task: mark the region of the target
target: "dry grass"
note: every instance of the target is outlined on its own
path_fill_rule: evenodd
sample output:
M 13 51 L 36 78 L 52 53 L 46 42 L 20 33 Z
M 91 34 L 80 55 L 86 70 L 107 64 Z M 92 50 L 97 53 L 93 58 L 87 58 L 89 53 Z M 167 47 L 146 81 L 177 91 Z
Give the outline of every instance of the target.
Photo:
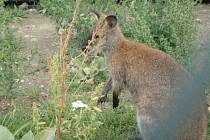
M 66 31 L 60 34 L 60 55 L 59 59 L 60 65 L 60 85 L 61 83 L 60 92 L 59 105 L 58 110 L 56 116 L 56 140 L 60 140 L 61 138 L 61 133 L 62 115 L 63 111 L 64 113 L 65 105 L 65 99 L 64 101 L 65 93 L 65 87 L 66 89 L 65 81 L 66 75 L 67 73 L 65 61 L 66 61 L 66 55 L 68 47 L 70 47 L 70 39 L 72 36 L 72 30 L 73 26 L 76 21 L 77 15 L 77 13 L 79 9 L 80 4 L 80 0 L 77 0 L 76 3 L 76 7 L 73 14 L 72 20 L 69 25 Z M 52 67 L 50 67 L 50 71 L 51 79 L 54 79 L 52 76 L 53 76 L 55 72 L 54 72 Z M 51 59 L 49 59 L 49 63 L 51 64 Z M 52 83 L 53 80 L 51 80 Z

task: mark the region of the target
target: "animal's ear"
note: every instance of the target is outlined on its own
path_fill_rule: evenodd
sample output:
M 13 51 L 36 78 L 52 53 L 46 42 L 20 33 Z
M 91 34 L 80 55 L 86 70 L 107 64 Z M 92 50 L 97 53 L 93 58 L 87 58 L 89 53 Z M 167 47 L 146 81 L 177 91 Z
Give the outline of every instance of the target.
M 117 17 L 114 15 L 110 15 L 106 17 L 106 20 L 110 28 L 112 28 L 116 26 L 117 24 Z
M 99 19 L 101 15 L 101 13 L 92 9 L 91 8 L 91 12 L 95 14 L 97 17 Z

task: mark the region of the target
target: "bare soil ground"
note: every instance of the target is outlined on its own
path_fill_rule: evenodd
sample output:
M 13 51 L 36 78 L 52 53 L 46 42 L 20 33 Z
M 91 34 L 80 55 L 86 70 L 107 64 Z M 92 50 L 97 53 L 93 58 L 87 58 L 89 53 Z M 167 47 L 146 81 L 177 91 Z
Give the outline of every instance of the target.
M 30 10 L 32 11 L 27 11 L 26 17 L 20 22 L 13 23 L 13 27 L 17 29 L 16 35 L 22 38 L 24 43 L 24 47 L 23 51 L 26 58 L 24 65 L 24 72 L 23 76 L 20 80 L 21 84 L 19 88 L 19 90 L 26 91 L 33 89 L 34 87 L 38 89 L 40 90 L 38 91 L 45 93 L 49 93 L 48 85 L 49 81 L 47 59 L 49 56 L 58 51 L 58 38 L 56 30 L 56 27 L 54 23 L 46 17 L 40 14 L 35 10 Z
M 21 79 L 19 79 L 20 84 L 17 90 L 17 94 L 16 98 L 11 101 L 11 99 L 6 97 L 0 97 L 0 116 L 1 116 L 10 110 L 15 106 L 12 102 L 23 106 L 29 108 L 31 108 L 32 103 L 49 95 L 50 92 L 48 84 L 49 84 L 49 77 L 47 60 L 49 56 L 53 54 L 58 51 L 58 37 L 56 29 L 56 25 L 48 18 L 44 16 L 34 9 L 30 9 L 25 12 L 25 16 L 22 20 L 12 23 L 11 22 L 11 27 L 16 30 L 15 34 L 23 40 L 23 49 L 21 50 L 24 56 L 25 60 L 23 60 L 22 73 Z

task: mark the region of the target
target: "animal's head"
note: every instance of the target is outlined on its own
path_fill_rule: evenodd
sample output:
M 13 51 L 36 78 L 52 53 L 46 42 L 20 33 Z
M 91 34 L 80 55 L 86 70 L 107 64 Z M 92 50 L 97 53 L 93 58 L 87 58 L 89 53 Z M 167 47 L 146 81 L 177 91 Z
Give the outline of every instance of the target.
M 107 46 L 109 46 L 116 41 L 116 32 L 118 28 L 117 27 L 117 17 L 113 15 L 108 15 L 108 16 L 98 12 L 94 11 L 92 12 L 97 16 L 98 20 L 96 24 L 89 35 L 86 41 L 83 45 L 82 50 L 83 48 L 83 51 L 87 50 L 89 51 L 93 51 L 99 53 L 105 49 L 106 49 Z M 87 48 L 87 47 L 89 43 L 91 48 Z

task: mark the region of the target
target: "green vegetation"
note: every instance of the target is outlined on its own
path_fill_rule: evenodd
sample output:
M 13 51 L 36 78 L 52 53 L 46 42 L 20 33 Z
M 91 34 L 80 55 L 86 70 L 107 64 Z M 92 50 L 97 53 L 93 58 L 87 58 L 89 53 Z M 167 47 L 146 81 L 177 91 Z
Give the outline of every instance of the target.
M 107 77 L 108 73 L 105 66 L 103 57 L 96 57 L 92 60 L 88 60 L 83 63 L 84 56 L 81 53 L 81 47 L 97 18 L 90 13 L 90 9 L 94 9 L 109 14 L 117 14 L 122 31 L 126 37 L 149 44 L 152 47 L 158 48 L 173 56 L 179 62 L 186 65 L 190 64 L 190 55 L 192 51 L 191 43 L 195 36 L 195 28 L 193 8 L 194 2 L 191 0 L 156 0 L 156 4 L 146 0 L 125 0 L 122 5 L 115 4 L 114 0 L 103 1 L 101 0 L 95 0 L 95 4 L 87 0 L 82 0 L 77 19 L 73 27 L 73 36 L 70 42 L 70 46 L 68 53 L 66 69 L 67 69 L 66 86 L 67 88 L 65 98 L 65 109 L 62 115 L 61 137 L 64 140 L 121 140 L 131 138 L 137 134 L 137 130 L 135 116 L 135 109 L 131 104 L 128 95 L 121 94 L 120 107 L 116 110 L 112 110 L 111 99 L 111 94 L 109 97 L 109 102 L 104 105 L 102 110 L 97 104 L 97 99 L 100 95 L 105 81 Z M 39 139 L 47 134 L 51 135 L 53 140 L 55 129 L 56 119 L 59 108 L 59 101 L 61 85 L 60 80 L 60 62 L 58 54 L 53 56 L 49 63 L 49 67 L 51 75 L 50 83 L 51 95 L 48 100 L 38 98 L 38 91 L 35 89 L 28 94 L 34 101 L 32 107 L 23 107 L 24 103 L 11 100 L 11 109 L 4 117 L 0 116 L 0 125 L 6 126 L 12 133 L 16 139 L 20 139 L 27 136 L 24 140 L 29 139 Z M 17 9 L 6 10 L 0 5 L 0 72 L 0 93 L 7 93 L 14 89 L 14 79 L 17 79 L 17 75 L 16 70 L 18 66 L 13 69 L 14 65 L 18 65 L 20 43 L 14 36 L 12 30 L 8 28 L 7 24 L 17 17 L 21 16 L 22 12 Z M 57 23 L 57 29 L 59 30 L 67 28 L 71 20 L 74 9 L 76 4 L 76 0 L 41 0 L 42 12 L 48 16 Z M 79 100 L 88 105 L 87 109 L 73 109 L 72 103 Z M 13 90 L 14 94 L 20 94 Z
M 14 10 L 9 9 L 5 9 L 2 7 L 2 3 L 0 3 L 0 49 L 0 95 L 3 94 L 8 94 L 12 93 L 12 89 L 16 88 L 15 87 L 15 79 L 17 79 L 18 73 L 18 68 L 20 57 L 18 53 L 19 50 L 21 46 L 20 44 L 20 40 L 17 39 L 14 35 L 12 29 L 9 28 L 8 23 L 22 15 L 22 13 L 19 9 L 15 8 Z
M 95 0 L 95 4 L 91 4 L 91 1 L 82 1 L 78 19 L 74 29 L 75 37 L 77 41 L 71 46 L 79 47 L 87 35 L 96 20 L 96 17 L 90 13 L 90 9 L 95 9 L 99 11 L 103 12 L 107 14 L 117 14 L 118 18 L 120 22 L 120 26 L 125 36 L 141 42 L 148 43 L 150 46 L 161 49 L 171 55 L 178 60 L 181 64 L 188 64 L 189 62 L 191 50 L 191 43 L 195 36 L 195 15 L 193 11 L 194 2 L 191 0 L 181 1 L 183 0 L 171 0 L 167 1 L 163 0 L 156 0 L 156 3 L 151 2 L 146 0 L 124 0 L 124 3 L 121 5 L 116 4 L 113 0 L 111 0 L 104 2 L 100 0 Z M 57 22 L 59 28 L 65 28 L 68 24 L 71 19 L 74 8 L 75 2 L 54 0 L 50 1 L 42 0 L 41 5 L 44 9 L 43 11 L 48 14 L 51 18 Z

